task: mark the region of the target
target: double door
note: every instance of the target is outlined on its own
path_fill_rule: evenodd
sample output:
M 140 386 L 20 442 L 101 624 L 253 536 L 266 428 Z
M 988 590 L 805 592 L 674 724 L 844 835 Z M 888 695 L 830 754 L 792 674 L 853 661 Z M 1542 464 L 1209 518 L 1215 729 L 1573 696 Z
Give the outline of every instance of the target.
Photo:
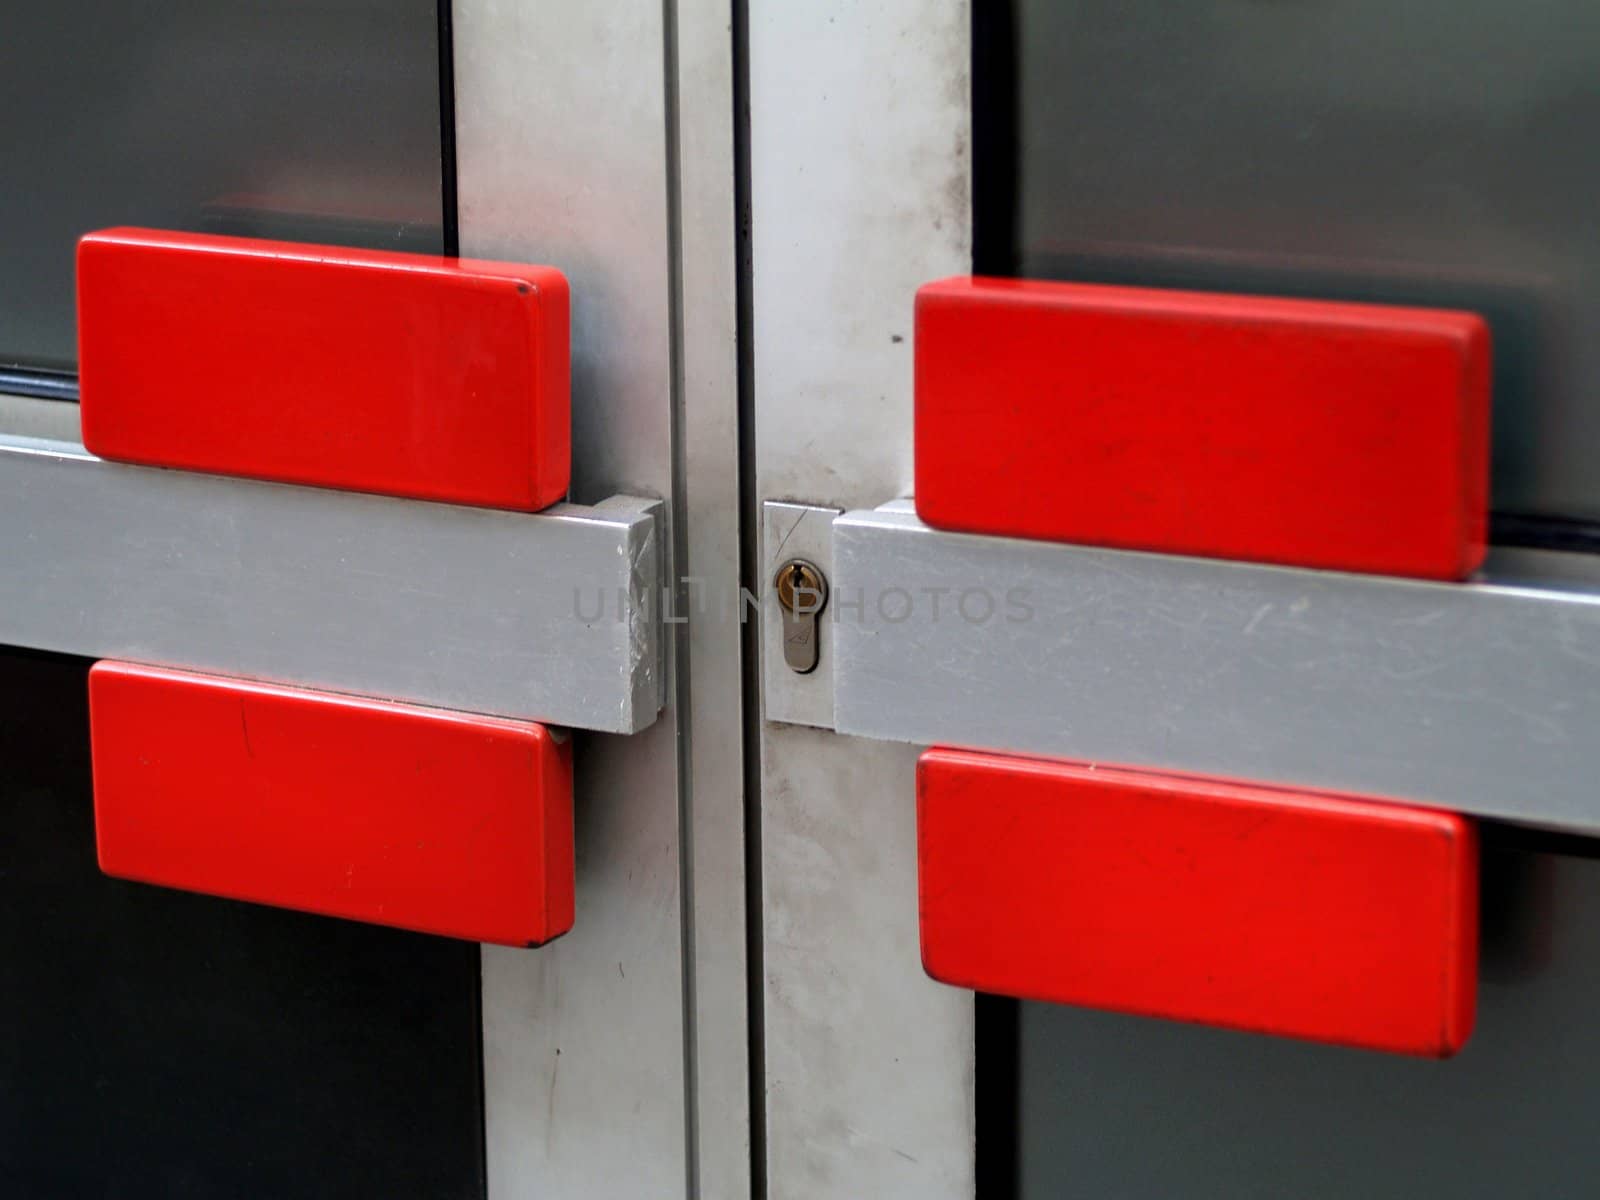
M 1583 1173 L 1596 973 L 1584 929 L 1600 902 L 1587 723 L 1595 708 L 1589 381 L 1592 236 L 1584 212 L 1582 5 L 1529 16 L 1492 4 L 1402 17 L 1356 2 L 1271 13 L 1218 4 L 791 5 L 373 4 L 176 6 L 137 20 L 89 1 L 20 16 L 0 52 L 20 102 L 8 110 L 0 325 L 4 692 L 0 928 L 17 983 L 1 1001 L 0 1176 L 17 1195 L 872 1196 L 1569 1194 Z M 1040 541 L 933 531 L 914 515 L 916 292 L 926 282 L 975 270 L 989 276 L 1423 306 L 1480 313 L 1494 338 L 1491 556 L 1480 577 L 1453 585 L 1290 576 L 1347 606 L 1337 661 L 1291 641 L 1316 733 L 1264 700 L 1289 677 L 1263 667 L 1239 690 L 1176 714 L 1160 707 L 1157 668 L 1194 672 L 1193 642 L 1163 642 L 1176 595 L 1221 594 L 1223 575 L 1142 574 L 1145 556 L 1095 561 L 1125 583 L 1113 622 L 1049 606 L 1083 580 L 1076 551 Z M 919 905 L 917 763 L 929 744 L 1400 799 L 1471 821 L 1481 843 L 1478 1026 L 1460 1054 L 1438 1063 L 985 993 L 928 978 Z M 555 266 L 570 284 L 570 486 L 564 507 L 520 514 L 97 459 L 79 446 L 72 244 L 83 232 L 122 225 Z M 102 659 L 547 725 L 570 740 L 575 858 L 572 931 L 537 949 L 477 944 L 105 877 L 96 863 L 86 675 Z M 1463 596 L 1493 609 L 1457 647 L 1429 636 L 1418 596 L 1448 615 Z M 1219 662 L 1252 662 L 1255 606 L 1208 643 Z M 999 613 L 883 611 L 933 585 Z M 1235 601 L 1277 588 L 1280 568 L 1228 564 Z M 782 595 L 798 562 L 828 591 L 819 612 Z M 1132 629 L 1149 638 L 1137 674 L 1106 688 Z M 1007 589 L 1021 583 L 1044 621 L 1004 623 Z

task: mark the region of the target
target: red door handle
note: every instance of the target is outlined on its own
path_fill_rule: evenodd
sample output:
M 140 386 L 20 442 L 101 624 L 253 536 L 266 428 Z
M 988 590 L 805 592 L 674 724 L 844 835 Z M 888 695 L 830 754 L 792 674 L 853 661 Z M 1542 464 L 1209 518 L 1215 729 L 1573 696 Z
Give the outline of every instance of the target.
M 555 268 L 134 229 L 112 229 L 84 237 L 78 251 L 81 412 L 84 445 L 101 457 L 120 461 L 492 507 L 536 511 L 565 497 L 570 461 L 568 285 Z
M 91 669 L 89 687 L 96 833 L 101 869 L 110 875 L 159 885 L 463 938 L 516 945 L 542 944 L 569 930 L 575 916 L 571 746 L 541 725 L 121 663 L 100 662 Z
M 925 285 L 916 296 L 915 501 L 920 518 L 938 528 L 1163 552 L 1442 579 L 1462 579 L 1480 564 L 1485 546 L 1489 455 L 1489 336 L 1482 319 L 1464 312 L 1011 280 L 959 278 Z
M 1477 936 L 1477 842 L 1473 822 L 1453 814 L 1400 805 L 1216 781 L 938 748 L 925 752 L 918 767 L 918 844 L 921 942 L 925 968 L 937 980 L 989 992 L 1421 1055 L 1447 1056 L 1460 1049 L 1471 1031 L 1475 1011 Z

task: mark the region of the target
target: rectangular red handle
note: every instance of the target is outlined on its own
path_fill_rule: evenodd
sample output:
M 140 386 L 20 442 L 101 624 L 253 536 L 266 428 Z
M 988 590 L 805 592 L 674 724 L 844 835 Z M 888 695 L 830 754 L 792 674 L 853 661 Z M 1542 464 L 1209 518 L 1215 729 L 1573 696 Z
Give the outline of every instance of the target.
M 936 979 L 977 990 L 1420 1055 L 1448 1056 L 1464 1044 L 1475 1018 L 1477 942 L 1477 841 L 1473 824 L 1460 816 L 1416 807 L 1226 782 L 938 748 L 925 752 L 918 767 L 918 832 L 921 941 L 925 969 Z
M 926 285 L 917 295 L 915 330 L 915 503 L 922 520 L 939 528 L 1161 552 L 1439 579 L 1461 579 L 1479 566 L 1485 547 L 1489 459 L 1489 335 L 1481 318 L 1464 312 L 1001 279 L 957 278 Z
M 96 832 L 101 869 L 109 876 L 467 939 L 518 945 L 542 944 L 570 929 L 575 914 L 571 747 L 543 725 L 123 663 L 100 662 L 91 669 L 89 687 Z
M 543 509 L 565 497 L 570 476 L 569 285 L 555 268 L 136 229 L 111 229 L 84 237 L 77 251 L 82 431 L 86 447 L 100 457 L 133 463 L 517 510 Z

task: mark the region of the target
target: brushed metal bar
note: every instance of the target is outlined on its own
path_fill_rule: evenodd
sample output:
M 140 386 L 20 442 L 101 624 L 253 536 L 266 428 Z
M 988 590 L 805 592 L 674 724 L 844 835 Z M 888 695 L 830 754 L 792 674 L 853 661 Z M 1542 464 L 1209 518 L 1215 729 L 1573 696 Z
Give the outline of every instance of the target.
M 618 496 L 594 508 L 563 504 L 538 515 L 470 508 L 109 463 L 72 444 L 9 436 L 0 446 L 0 642 L 60 652 L 162 664 L 610 732 L 633 733 L 653 723 L 662 703 L 655 501 Z
M 839 732 L 892 741 L 951 744 L 1362 793 L 1582 833 L 1600 833 L 1600 572 L 1586 556 L 1520 551 L 1493 556 L 1479 581 L 1445 584 L 946 533 L 927 528 L 905 505 L 847 513 L 835 521 L 832 617 L 835 724 Z

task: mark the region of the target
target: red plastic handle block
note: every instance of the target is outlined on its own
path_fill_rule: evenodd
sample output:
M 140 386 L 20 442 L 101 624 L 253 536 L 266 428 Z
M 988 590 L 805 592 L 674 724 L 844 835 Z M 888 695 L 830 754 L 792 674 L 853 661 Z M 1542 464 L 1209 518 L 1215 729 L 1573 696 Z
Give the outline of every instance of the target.
M 83 237 L 77 251 L 82 436 L 91 453 L 119 461 L 499 508 L 536 511 L 564 498 L 570 469 L 569 300 L 566 279 L 553 268 L 133 229 L 112 229 Z
M 1485 549 L 1489 458 L 1489 334 L 1481 318 L 1461 312 L 998 279 L 956 278 L 926 285 L 917 294 L 915 326 L 915 503 L 921 519 L 938 528 L 1152 551 L 1437 579 L 1465 578 L 1481 563 Z
M 927 973 L 943 982 L 994 993 L 1419 1055 L 1448 1056 L 1465 1044 L 1475 1017 L 1477 941 L 1477 844 L 1474 824 L 1456 815 L 1397 805 L 1222 782 L 936 748 L 923 754 L 917 774 L 921 949 Z
M 573 808 L 569 747 L 540 725 L 121 663 L 100 662 L 91 669 L 89 685 L 96 830 L 100 867 L 108 876 L 472 940 L 521 945 L 544 944 L 571 928 L 574 914 Z

